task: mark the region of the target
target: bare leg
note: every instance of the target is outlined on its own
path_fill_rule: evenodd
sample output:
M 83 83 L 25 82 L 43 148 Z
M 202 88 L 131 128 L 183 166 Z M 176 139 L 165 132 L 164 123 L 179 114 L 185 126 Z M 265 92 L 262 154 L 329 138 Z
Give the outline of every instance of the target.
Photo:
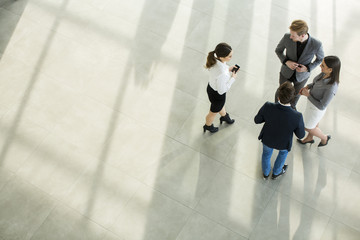
M 206 117 L 206 124 L 207 126 L 211 126 L 214 120 L 216 115 L 218 114 L 210 111 L 209 112 Z
M 321 143 L 325 144 L 327 141 L 327 135 L 326 135 L 320 130 L 319 125 L 318 123 L 317 126 L 313 129 L 309 130 L 309 135 L 312 134 L 310 135 L 315 136 L 321 139 Z
M 225 105 L 220 111 L 219 113 L 221 116 L 225 116 L 226 114 Z
M 311 134 L 311 130 L 313 129 L 309 129 L 305 128 L 305 129 L 308 133 L 308 134 L 302 141 L 303 143 L 308 142 L 313 140 L 313 136 L 315 135 Z

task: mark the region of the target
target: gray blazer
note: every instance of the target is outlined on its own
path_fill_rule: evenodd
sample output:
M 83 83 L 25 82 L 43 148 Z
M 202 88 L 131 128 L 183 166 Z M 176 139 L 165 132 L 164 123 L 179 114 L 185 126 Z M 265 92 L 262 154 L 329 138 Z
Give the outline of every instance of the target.
M 297 43 L 290 39 L 290 34 L 286 33 L 280 41 L 276 47 L 275 52 L 279 58 L 282 64 L 286 59 L 291 60 L 303 65 L 309 66 L 309 72 L 296 72 L 296 78 L 297 82 L 302 82 L 310 77 L 310 72 L 321 63 L 324 57 L 324 53 L 322 43 L 318 40 L 314 38 L 309 35 L 308 41 L 304 49 L 302 54 L 298 60 L 297 57 Z M 283 63 L 280 72 L 281 74 L 288 79 L 292 76 L 294 71 L 289 68 Z M 283 53 L 286 48 L 286 54 Z M 315 55 L 316 59 L 312 61 Z
M 310 90 L 310 96 L 308 96 L 309 101 L 315 105 L 318 109 L 322 110 L 326 109 L 326 108 L 332 99 L 335 95 L 338 89 L 338 83 L 328 84 L 331 78 L 323 79 L 324 73 L 321 73 L 315 77 L 313 81 L 313 83 L 307 85 L 307 86 Z

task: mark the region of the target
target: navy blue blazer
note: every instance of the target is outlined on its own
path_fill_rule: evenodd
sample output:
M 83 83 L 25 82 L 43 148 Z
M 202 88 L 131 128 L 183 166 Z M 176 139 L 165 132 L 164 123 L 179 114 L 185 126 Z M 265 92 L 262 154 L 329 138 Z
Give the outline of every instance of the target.
M 301 113 L 296 111 L 289 106 L 284 106 L 279 103 L 274 103 L 266 102 L 261 108 L 258 113 L 255 117 L 254 120 L 256 124 L 264 123 L 263 127 L 258 138 L 260 140 L 266 145 L 271 148 L 282 150 L 286 149 L 290 151 L 292 146 L 293 132 L 300 139 L 305 136 L 305 132 L 303 118 Z

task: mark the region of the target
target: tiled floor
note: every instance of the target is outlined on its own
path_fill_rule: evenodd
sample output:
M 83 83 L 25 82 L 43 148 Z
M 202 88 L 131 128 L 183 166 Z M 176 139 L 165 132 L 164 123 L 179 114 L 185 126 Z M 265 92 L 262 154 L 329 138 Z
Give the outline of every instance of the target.
M 0 240 L 27 239 L 176 240 L 239 240 L 252 239 L 360 240 L 360 72 L 359 68 L 360 0 L 302 0 L 165 0 L 0 0 Z M 278 82 L 279 61 L 273 51 L 293 19 L 301 18 L 309 22 L 311 34 L 323 42 L 326 55 L 338 55 L 342 61 L 341 83 L 338 92 L 321 123 L 322 129 L 333 136 L 328 146 L 319 149 L 316 144 L 301 147 L 296 142 L 288 158 L 289 171 L 277 181 L 262 179 L 260 166 L 261 144 L 257 139 L 261 126 L 253 124 L 253 117 L 265 101 L 272 101 Z M 233 46 L 234 56 L 230 64 L 240 63 L 241 71 L 227 97 L 227 110 L 237 120 L 233 126 L 222 125 L 216 134 L 203 134 L 202 127 L 209 105 L 205 89 L 208 76 L 203 67 L 207 53 L 223 40 Z M 299 111 L 304 110 L 305 100 L 301 99 L 298 106 Z M 319 68 L 312 73 L 311 79 L 319 72 Z

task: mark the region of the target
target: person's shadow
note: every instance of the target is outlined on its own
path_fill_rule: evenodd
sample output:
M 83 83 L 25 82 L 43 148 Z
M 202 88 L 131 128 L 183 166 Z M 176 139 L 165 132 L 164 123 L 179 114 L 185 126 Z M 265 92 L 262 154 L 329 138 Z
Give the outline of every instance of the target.
M 1 1 L 0 4 L 0 57 L 3 55 L 6 50 L 8 44 L 13 35 L 18 23 L 22 16 L 22 14 L 26 6 L 28 1 L 15 1 L 7 0 L 5 1 Z
M 318 200 L 322 190 L 323 190 L 327 183 L 327 173 L 323 170 L 326 169 L 326 161 L 321 156 L 317 166 L 316 161 L 313 161 L 314 155 L 313 153 L 309 152 L 310 150 L 306 148 L 301 149 L 302 153 L 302 159 L 304 175 L 304 187 L 303 194 L 306 202 L 311 202 L 312 207 L 318 206 Z M 312 232 L 311 229 L 313 225 L 313 221 L 317 212 L 310 210 L 308 206 L 303 202 L 300 219 L 300 223 L 295 233 L 293 238 L 294 240 L 301 239 L 311 239 L 310 233 Z M 312 183 L 315 176 L 312 170 L 317 167 L 318 168 L 317 178 L 316 182 L 316 186 L 314 190 L 312 190 Z

